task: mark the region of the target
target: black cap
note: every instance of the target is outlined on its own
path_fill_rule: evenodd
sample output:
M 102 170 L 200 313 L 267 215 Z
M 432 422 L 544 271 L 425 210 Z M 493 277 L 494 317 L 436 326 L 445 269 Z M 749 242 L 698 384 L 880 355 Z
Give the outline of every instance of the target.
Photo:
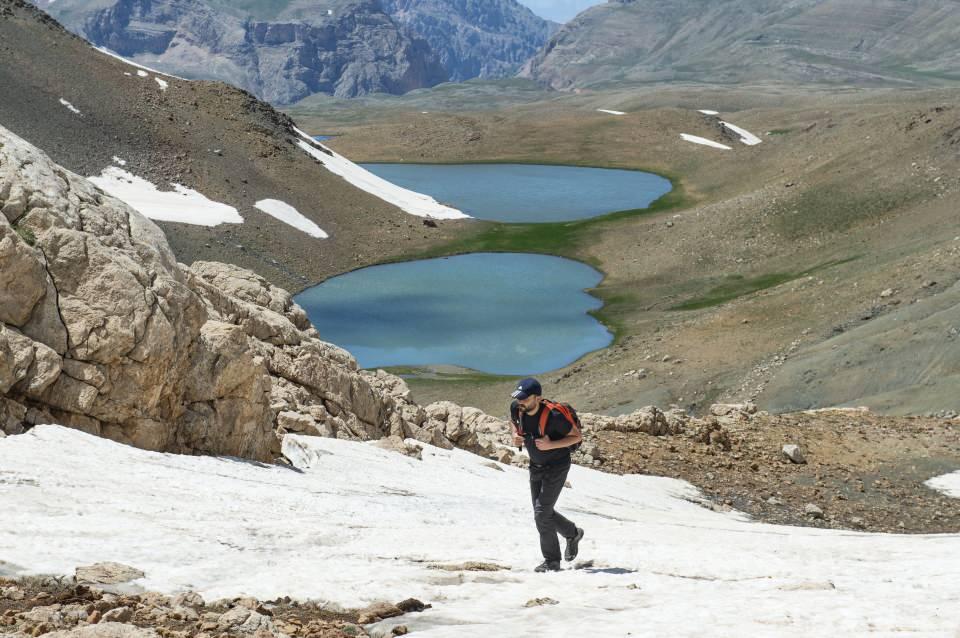
M 525 378 L 518 383 L 516 388 L 511 394 L 512 397 L 519 400 L 523 400 L 532 395 L 542 395 L 542 388 L 539 382 L 533 378 Z

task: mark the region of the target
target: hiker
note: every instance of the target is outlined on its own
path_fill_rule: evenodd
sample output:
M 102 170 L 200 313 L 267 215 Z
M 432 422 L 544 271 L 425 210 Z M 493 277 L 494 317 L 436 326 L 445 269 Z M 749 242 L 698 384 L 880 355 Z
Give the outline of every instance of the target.
M 514 444 L 518 447 L 525 444 L 530 458 L 530 485 L 536 526 L 540 536 L 540 546 L 544 562 L 535 568 L 535 572 L 560 571 L 561 557 L 558 533 L 567 539 L 563 559 L 573 561 L 578 552 L 578 545 L 584 534 L 583 530 L 556 511 L 554 507 L 564 486 L 571 463 L 571 447 L 580 443 L 582 439 L 576 414 L 569 406 L 548 401 L 542 398 L 542 387 L 535 378 L 524 378 L 511 394 L 514 400 L 510 407 L 510 415 L 514 430 Z

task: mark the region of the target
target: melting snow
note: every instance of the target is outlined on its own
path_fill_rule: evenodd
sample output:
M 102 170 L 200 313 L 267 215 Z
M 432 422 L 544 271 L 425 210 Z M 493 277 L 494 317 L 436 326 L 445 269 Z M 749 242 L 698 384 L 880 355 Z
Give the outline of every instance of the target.
M 125 166 L 127 164 L 126 160 L 121 159 L 117 156 L 113 156 L 112 159 L 115 163 L 121 166 Z
M 721 125 L 731 130 L 741 136 L 740 142 L 746 145 L 755 145 L 760 144 L 762 140 L 758 137 L 746 130 L 737 126 L 721 120 Z
M 309 135 L 298 129 L 294 129 L 304 139 L 297 142 L 302 149 L 319 161 L 331 172 L 342 177 L 351 184 L 384 200 L 413 215 L 441 219 L 469 218 L 469 216 L 456 209 L 440 204 L 430 196 L 403 188 L 375 175 L 312 139 Z
M 683 133 L 684 134 L 680 134 L 683 139 L 689 142 L 708 146 L 725 150 L 733 150 L 729 146 L 701 137 Z
M 75 114 L 82 115 L 81 111 L 69 102 L 60 97 L 59 102 L 69 110 Z
M 101 47 L 93 46 L 94 49 L 144 71 L 148 71 L 160 75 L 177 79 L 184 80 L 184 78 L 167 73 L 161 72 L 149 67 L 142 65 L 122 56 L 115 52 L 105 47 Z M 141 77 L 147 77 L 147 74 L 138 72 Z
M 540 558 L 525 472 L 462 452 L 424 446 L 422 461 L 362 443 L 287 435 L 283 448 L 296 467 L 271 466 L 227 458 L 167 455 L 139 450 L 58 426 L 38 426 L 27 433 L 0 440 L 0 557 L 21 573 L 72 573 L 77 565 L 114 560 L 145 570 L 140 586 L 167 592 L 196 589 L 209 600 L 229 596 L 318 598 L 353 607 L 381 599 L 396 601 L 413 595 L 434 608 L 382 622 L 376 629 L 386 633 L 399 623 L 425 637 L 557 636 L 718 636 L 901 635 L 948 636 L 960 627 L 956 596 L 960 573 L 960 535 L 890 535 L 749 523 L 741 515 L 712 512 L 691 502 L 698 493 L 685 482 L 649 476 L 620 476 L 574 466 L 558 508 L 587 531 L 579 553 L 594 565 L 545 575 L 531 571 Z M 513 568 L 506 572 L 456 572 L 429 567 L 481 560 Z M 548 607 L 525 607 L 526 601 L 544 596 L 559 602 Z
M 604 109 L 596 109 L 597 111 L 609 114 L 616 115 L 624 115 L 627 113 L 620 111 Z
M 320 228 L 312 221 L 303 215 L 295 208 L 281 201 L 273 199 L 267 199 L 256 202 L 255 207 L 273 217 L 316 238 L 329 238 L 328 234 Z
M 719 113 L 718 111 L 705 109 L 701 109 L 697 112 L 708 115 L 718 115 Z
M 168 82 L 158 77 L 154 77 L 155 81 L 157 82 L 161 89 L 165 91 L 168 88 L 169 84 Z
M 148 218 L 158 220 L 208 226 L 215 226 L 221 223 L 242 223 L 243 219 L 235 208 L 228 205 L 210 200 L 200 193 L 178 184 L 172 184 L 174 191 L 159 191 L 154 184 L 118 167 L 111 166 L 104 169 L 100 176 L 90 177 L 89 180 L 109 194 L 123 201 Z
M 940 491 L 949 496 L 956 498 L 960 498 L 960 471 L 932 478 L 925 482 L 928 487 Z
M 139 70 L 138 69 L 137 74 L 139 77 L 149 77 L 149 74 L 145 71 L 141 70 Z

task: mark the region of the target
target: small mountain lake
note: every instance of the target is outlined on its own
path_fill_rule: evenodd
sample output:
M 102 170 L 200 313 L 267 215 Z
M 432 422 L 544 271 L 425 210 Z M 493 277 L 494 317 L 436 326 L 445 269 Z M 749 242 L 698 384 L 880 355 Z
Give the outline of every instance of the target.
M 566 166 L 515 164 L 418 164 L 368 163 L 361 166 L 382 178 L 406 188 L 430 195 L 438 201 L 479 219 L 506 222 L 560 222 L 593 217 L 617 211 L 647 207 L 672 189 L 672 182 L 660 176 L 642 171 Z
M 608 330 L 586 312 L 600 308 L 602 302 L 584 291 L 599 284 L 603 275 L 585 264 L 563 258 L 529 254 L 477 253 L 450 257 L 368 267 L 330 279 L 299 294 L 295 299 L 306 311 L 323 339 L 351 351 L 362 368 L 449 364 L 490 373 L 520 375 L 541 373 L 567 365 L 586 353 L 607 346 L 613 338 Z

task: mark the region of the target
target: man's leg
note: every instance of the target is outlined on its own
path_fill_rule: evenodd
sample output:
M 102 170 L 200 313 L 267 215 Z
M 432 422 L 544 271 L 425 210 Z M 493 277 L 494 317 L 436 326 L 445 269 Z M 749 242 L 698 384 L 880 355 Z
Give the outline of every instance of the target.
M 540 537 L 541 550 L 545 560 L 559 562 L 561 558 L 560 546 L 557 536 L 557 532 L 566 537 L 576 536 L 577 531 L 575 525 L 556 511 L 554 507 L 564 486 L 569 466 L 556 468 L 547 467 L 535 472 L 531 470 L 531 491 L 533 499 L 535 521 Z

